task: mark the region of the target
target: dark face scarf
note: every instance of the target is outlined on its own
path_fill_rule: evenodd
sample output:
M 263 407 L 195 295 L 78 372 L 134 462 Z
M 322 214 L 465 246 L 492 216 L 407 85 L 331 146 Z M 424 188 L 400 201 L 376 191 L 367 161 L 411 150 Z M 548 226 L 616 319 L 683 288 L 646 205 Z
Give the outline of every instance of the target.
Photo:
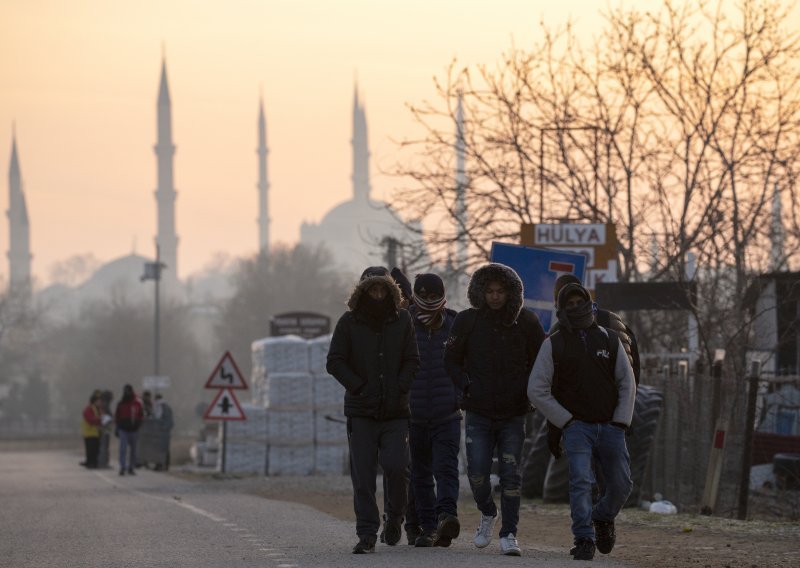
M 438 329 L 442 326 L 444 319 L 444 307 L 447 299 L 443 296 L 437 300 L 427 301 L 420 298 L 415 294 L 413 297 L 413 303 L 417 306 L 416 319 L 420 321 L 423 325 L 432 330 Z
M 570 309 L 559 309 L 557 312 L 557 318 L 560 325 L 569 332 L 580 329 L 586 329 L 594 323 L 594 305 L 592 301 L 586 301 L 580 305 Z
M 393 301 L 390 294 L 387 293 L 385 297 L 381 300 L 376 300 L 371 297 L 368 292 L 364 292 L 362 296 L 359 300 L 358 308 L 367 320 L 371 327 L 380 327 L 390 314 L 393 308 Z

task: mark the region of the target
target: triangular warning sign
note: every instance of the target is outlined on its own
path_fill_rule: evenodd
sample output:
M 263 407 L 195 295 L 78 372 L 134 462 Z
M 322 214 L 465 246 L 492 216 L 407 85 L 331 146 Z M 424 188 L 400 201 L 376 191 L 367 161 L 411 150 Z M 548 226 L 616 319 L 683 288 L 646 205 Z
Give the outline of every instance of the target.
M 221 389 L 216 396 L 204 415 L 204 420 L 246 420 L 246 417 L 232 389 Z
M 229 351 L 226 351 L 210 376 L 205 386 L 206 388 L 249 389 L 232 356 Z

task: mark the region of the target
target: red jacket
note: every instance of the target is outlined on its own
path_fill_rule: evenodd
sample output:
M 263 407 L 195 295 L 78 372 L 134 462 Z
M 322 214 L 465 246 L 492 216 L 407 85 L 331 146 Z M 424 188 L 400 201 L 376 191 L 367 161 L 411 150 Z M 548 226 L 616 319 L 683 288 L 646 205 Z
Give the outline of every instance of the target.
M 141 425 L 144 417 L 144 413 L 142 404 L 138 398 L 134 397 L 132 399 L 120 401 L 117 405 L 115 413 L 115 421 L 118 428 L 125 431 L 137 431 Z

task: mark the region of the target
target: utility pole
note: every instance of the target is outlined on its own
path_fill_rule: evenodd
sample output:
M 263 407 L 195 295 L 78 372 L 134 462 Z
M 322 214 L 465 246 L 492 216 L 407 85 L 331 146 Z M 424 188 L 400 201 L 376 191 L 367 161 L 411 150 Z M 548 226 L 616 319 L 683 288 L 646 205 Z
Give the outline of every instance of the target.
M 158 377 L 160 374 L 160 282 L 162 269 L 166 268 L 165 264 L 161 263 L 160 258 L 160 246 L 156 240 L 156 257 L 155 262 L 144 264 L 144 274 L 141 276 L 140 281 L 155 280 L 155 302 L 154 325 L 154 376 Z

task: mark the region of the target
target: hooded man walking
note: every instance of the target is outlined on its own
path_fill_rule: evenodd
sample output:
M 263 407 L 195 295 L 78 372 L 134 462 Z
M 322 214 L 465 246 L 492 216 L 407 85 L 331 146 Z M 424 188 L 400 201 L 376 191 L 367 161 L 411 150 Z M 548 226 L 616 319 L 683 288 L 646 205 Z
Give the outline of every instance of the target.
M 508 266 L 491 262 L 475 271 L 468 286 L 468 298 L 472 307 L 459 313 L 454 323 L 445 353 L 445 364 L 452 381 L 464 394 L 466 449 L 468 476 L 474 499 L 481 513 L 480 523 L 474 538 L 475 547 L 484 548 L 490 543 L 497 518 L 497 507 L 493 499 L 490 478 L 493 457 L 497 451 L 501 492 L 502 523 L 499 535 L 501 552 L 506 555 L 520 556 L 521 552 L 517 539 L 521 484 L 520 465 L 522 448 L 525 437 L 525 415 L 532 410 L 525 394 L 529 376 L 545 334 L 536 315 L 531 310 L 523 310 L 523 285 L 517 273 Z
M 387 494 L 384 533 L 386 543 L 393 546 L 400 540 L 407 499 L 409 451 L 408 439 L 409 391 L 420 362 L 412 320 L 408 312 L 401 308 L 401 292 L 385 267 L 370 267 L 365 270 L 347 302 L 349 310 L 340 317 L 333 334 L 327 360 L 327 371 L 345 387 L 344 410 L 347 420 L 351 476 L 354 492 L 354 509 L 356 517 L 356 530 L 359 540 L 352 550 L 356 554 L 374 552 L 380 521 L 378 506 L 375 498 L 377 467 L 380 462 L 386 481 Z
M 635 401 L 636 387 L 632 368 L 622 342 L 617 333 L 597 325 L 595 318 L 595 307 L 587 290 L 578 283 L 568 283 L 559 291 L 557 300 L 559 329 L 543 343 L 529 380 L 528 396 L 536 408 L 562 433 L 569 470 L 569 490 L 574 544 L 571 553 L 576 560 L 592 560 L 596 549 L 605 554 L 612 551 L 616 537 L 614 521 L 632 490 L 629 457 L 625 441 L 625 432 L 631 423 Z M 592 507 L 593 457 L 600 469 L 604 483 L 604 492 L 597 504 Z
M 412 482 L 417 518 L 422 531 L 413 544 L 418 547 L 447 546 L 461 533 L 457 512 L 459 489 L 458 454 L 460 449 L 461 429 L 460 391 L 456 389 L 445 369 L 444 360 L 445 345 L 456 316 L 456 311 L 447 309 L 444 282 L 437 274 L 427 273 L 416 276 L 413 289 L 413 303 L 409 310 L 414 320 L 421 362 L 420 370 L 414 380 L 411 391 L 411 417 L 410 440 Z

